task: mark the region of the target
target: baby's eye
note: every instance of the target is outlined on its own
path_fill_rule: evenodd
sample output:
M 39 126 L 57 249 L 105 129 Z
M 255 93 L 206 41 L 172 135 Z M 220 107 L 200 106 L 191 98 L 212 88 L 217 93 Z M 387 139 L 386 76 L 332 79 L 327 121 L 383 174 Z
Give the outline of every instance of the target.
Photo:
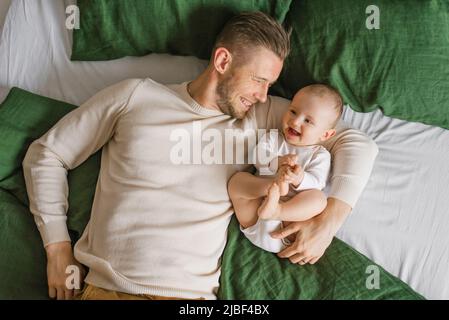
M 312 121 L 311 120 L 306 118 L 305 121 L 306 123 L 311 124 L 312 124 Z

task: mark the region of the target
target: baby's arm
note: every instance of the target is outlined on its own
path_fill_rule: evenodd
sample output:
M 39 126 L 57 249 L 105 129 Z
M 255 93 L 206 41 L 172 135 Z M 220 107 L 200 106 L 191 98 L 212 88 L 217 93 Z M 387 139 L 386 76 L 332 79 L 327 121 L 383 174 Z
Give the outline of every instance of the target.
M 322 190 L 326 185 L 327 180 L 330 172 L 331 164 L 331 155 L 324 147 L 320 147 L 320 148 L 313 156 L 311 160 L 305 169 L 303 178 L 301 182 L 298 186 L 293 188 L 294 190 L 299 191 L 305 190 L 314 189 Z

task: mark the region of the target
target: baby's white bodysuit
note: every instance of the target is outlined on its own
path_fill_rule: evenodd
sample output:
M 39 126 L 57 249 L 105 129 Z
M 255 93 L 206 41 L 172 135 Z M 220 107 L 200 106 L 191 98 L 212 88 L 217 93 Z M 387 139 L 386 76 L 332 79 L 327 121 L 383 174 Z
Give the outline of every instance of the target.
M 270 178 L 277 173 L 277 157 L 292 154 L 297 154 L 297 164 L 301 165 L 304 171 L 304 178 L 300 185 L 296 188 L 291 187 L 287 196 L 280 199 L 285 202 L 298 193 L 304 190 L 315 189 L 322 190 L 325 186 L 329 175 L 331 164 L 331 157 L 329 152 L 321 145 L 297 146 L 289 144 L 282 135 L 275 130 L 263 136 L 256 147 L 254 156 L 256 156 L 255 166 L 257 170 L 256 175 L 262 177 L 266 177 Z M 247 238 L 255 245 L 267 251 L 277 253 L 284 249 L 289 243 L 287 239 L 275 239 L 270 236 L 270 233 L 282 227 L 282 221 L 276 220 L 263 220 L 259 219 L 254 225 L 245 229 L 240 228 Z

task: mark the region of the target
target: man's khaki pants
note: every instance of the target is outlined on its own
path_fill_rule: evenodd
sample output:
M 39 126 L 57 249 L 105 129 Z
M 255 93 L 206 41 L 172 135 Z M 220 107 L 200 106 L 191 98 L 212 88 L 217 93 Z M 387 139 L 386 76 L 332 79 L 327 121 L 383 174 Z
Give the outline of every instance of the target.
M 190 300 L 188 299 L 173 297 L 168 297 L 142 294 L 136 295 L 119 292 L 103 289 L 89 284 L 85 284 L 84 289 L 74 299 L 81 300 Z M 205 300 L 201 298 L 197 300 Z

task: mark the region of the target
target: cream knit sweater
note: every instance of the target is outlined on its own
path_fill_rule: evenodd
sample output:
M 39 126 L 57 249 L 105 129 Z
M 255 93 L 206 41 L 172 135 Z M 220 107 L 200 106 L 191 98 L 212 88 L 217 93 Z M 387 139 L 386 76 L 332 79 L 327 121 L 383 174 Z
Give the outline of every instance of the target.
M 31 210 L 45 245 L 62 241 L 70 241 L 66 223 L 66 214 L 68 207 L 68 194 L 67 171 L 78 166 L 103 146 L 100 170 L 90 220 L 82 236 L 74 248 L 76 259 L 90 268 L 85 282 L 102 288 L 134 294 L 151 294 L 165 296 L 214 299 L 219 284 L 220 258 L 226 243 L 227 226 L 233 212 L 227 191 L 227 181 L 236 171 L 247 169 L 249 165 L 225 164 L 174 164 L 172 151 L 177 142 L 172 132 L 195 132 L 193 124 L 200 125 L 202 130 L 213 129 L 221 134 L 226 129 L 240 130 L 277 127 L 289 101 L 278 97 L 269 97 L 267 102 L 252 109 L 244 120 L 236 120 L 218 111 L 204 108 L 195 102 L 186 91 L 186 84 L 165 86 L 148 79 L 131 79 L 106 88 L 64 117 L 42 137 L 32 143 L 23 162 L 24 172 Z M 353 206 L 368 180 L 377 151 L 376 145 L 361 132 L 341 127 L 337 136 L 325 145 L 332 154 L 334 164 L 330 195 Z M 235 148 L 246 146 L 243 139 L 234 141 Z M 195 157 L 194 137 L 192 139 L 192 162 Z

